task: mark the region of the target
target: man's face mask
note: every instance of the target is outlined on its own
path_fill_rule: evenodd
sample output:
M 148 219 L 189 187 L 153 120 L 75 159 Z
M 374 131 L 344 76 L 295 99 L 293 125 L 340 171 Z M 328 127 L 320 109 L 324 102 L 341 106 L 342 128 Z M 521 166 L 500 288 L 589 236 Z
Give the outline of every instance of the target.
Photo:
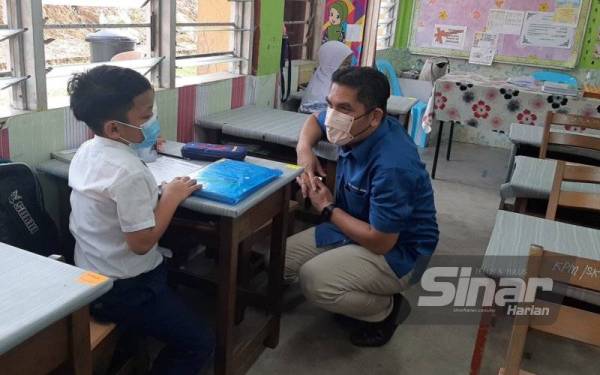
M 325 122 L 327 137 L 330 143 L 340 146 L 346 145 L 356 137 L 369 129 L 368 127 L 355 136 L 351 134 L 352 127 L 355 121 L 367 115 L 373 111 L 370 110 L 360 116 L 356 117 L 340 112 L 330 107 L 328 107 L 326 114 Z

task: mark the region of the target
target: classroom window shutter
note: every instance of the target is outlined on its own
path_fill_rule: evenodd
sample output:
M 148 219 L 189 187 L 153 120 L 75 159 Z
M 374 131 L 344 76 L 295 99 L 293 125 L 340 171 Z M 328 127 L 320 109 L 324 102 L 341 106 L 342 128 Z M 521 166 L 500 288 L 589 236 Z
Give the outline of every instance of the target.
M 377 38 L 376 45 L 378 50 L 392 47 L 393 45 L 398 12 L 399 4 L 400 0 L 382 0 L 379 6 L 379 17 L 377 25 Z

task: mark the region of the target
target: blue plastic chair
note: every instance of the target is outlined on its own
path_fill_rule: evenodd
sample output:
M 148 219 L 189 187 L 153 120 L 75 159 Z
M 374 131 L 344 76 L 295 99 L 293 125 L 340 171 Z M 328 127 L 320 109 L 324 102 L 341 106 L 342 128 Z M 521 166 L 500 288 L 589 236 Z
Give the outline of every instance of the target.
M 404 96 L 400 87 L 399 82 L 394 69 L 392 65 L 388 60 L 382 59 L 376 59 L 376 66 L 379 71 L 385 74 L 389 81 L 391 90 L 391 94 L 395 96 Z

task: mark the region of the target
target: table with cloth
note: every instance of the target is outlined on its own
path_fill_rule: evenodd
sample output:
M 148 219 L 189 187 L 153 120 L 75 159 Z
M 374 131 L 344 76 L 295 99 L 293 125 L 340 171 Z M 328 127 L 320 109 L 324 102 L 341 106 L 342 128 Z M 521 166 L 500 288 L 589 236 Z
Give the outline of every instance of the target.
M 430 131 L 434 121 L 439 122 L 440 126 L 437 139 L 432 178 L 435 178 L 435 173 L 444 123 L 451 122 L 450 137 L 447 153 L 447 158 L 449 161 L 454 124 L 459 124 L 503 134 L 508 134 L 511 124 L 520 124 L 524 126 L 543 126 L 548 111 L 595 117 L 600 117 L 600 100 L 589 98 L 549 94 L 541 91 L 541 87 L 524 88 L 510 83 L 506 80 L 493 80 L 473 74 L 453 74 L 444 76 L 436 81 L 433 93 L 427 108 L 422 125 L 426 131 Z M 590 132 L 586 129 L 569 127 L 567 131 Z

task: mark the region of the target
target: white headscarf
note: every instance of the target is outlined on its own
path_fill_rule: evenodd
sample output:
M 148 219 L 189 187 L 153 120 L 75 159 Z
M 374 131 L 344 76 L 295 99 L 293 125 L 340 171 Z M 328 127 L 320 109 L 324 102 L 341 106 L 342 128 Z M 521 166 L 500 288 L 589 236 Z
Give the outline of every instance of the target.
M 353 51 L 344 43 L 337 41 L 330 41 L 323 44 L 320 48 L 318 54 L 319 64 L 308 85 L 303 94 L 301 105 L 301 109 L 306 106 L 312 105 L 316 103 L 325 103 L 331 84 L 331 78 L 333 73 L 339 68 L 342 63 Z

